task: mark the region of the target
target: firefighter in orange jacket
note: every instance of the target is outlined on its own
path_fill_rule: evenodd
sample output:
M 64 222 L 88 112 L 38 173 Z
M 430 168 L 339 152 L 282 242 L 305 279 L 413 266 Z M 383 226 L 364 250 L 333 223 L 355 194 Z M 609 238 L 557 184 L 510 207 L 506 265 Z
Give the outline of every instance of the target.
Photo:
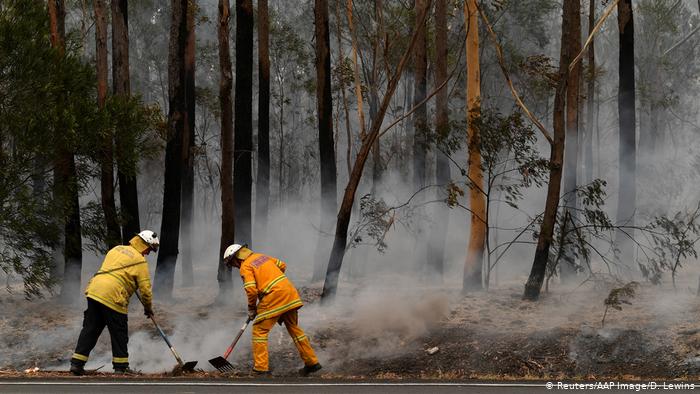
M 275 323 L 284 323 L 305 365 L 299 372 L 304 376 L 322 369 L 310 344 L 309 339 L 298 325 L 298 310 L 303 304 L 296 289 L 290 280 L 285 276 L 286 264 L 279 259 L 254 252 L 245 245 L 233 244 L 226 249 L 223 257 L 226 264 L 239 268 L 248 301 L 248 320 L 253 321 L 252 346 L 254 363 L 253 372 L 259 374 L 269 374 L 268 355 L 268 334 Z
M 129 373 L 128 348 L 128 301 L 136 290 L 140 290 L 141 298 L 146 316 L 152 316 L 152 292 L 147 261 L 144 256 L 159 248 L 159 239 L 153 231 L 144 230 L 130 240 L 128 245 L 120 245 L 113 248 L 107 253 L 100 269 L 90 281 L 85 291 L 88 306 L 84 313 L 83 326 L 72 358 L 70 371 L 77 376 L 85 373 L 84 366 L 102 331 L 107 326 L 111 339 L 113 357 L 112 361 L 115 373 Z

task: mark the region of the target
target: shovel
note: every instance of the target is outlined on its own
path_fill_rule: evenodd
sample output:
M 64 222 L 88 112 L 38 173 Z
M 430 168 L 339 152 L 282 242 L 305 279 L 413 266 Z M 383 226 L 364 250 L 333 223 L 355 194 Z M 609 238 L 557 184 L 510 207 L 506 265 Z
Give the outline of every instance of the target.
M 159 326 L 156 321 L 153 315 L 149 316 L 149 317 L 154 324 L 157 330 L 168 346 L 178 363 L 178 364 L 173 370 L 173 375 L 182 372 L 193 372 L 194 368 L 197 364 L 197 361 L 193 361 L 183 362 L 182 358 L 178 354 L 166 335 Z M 141 298 L 138 292 L 135 292 L 136 296 L 143 305 Z
M 228 362 L 227 359 L 240 338 L 251 321 L 253 319 L 247 319 L 245 323 L 240 330 L 231 344 L 226 351 L 223 356 L 219 356 L 215 358 L 209 360 L 209 363 L 221 372 L 230 372 L 234 371 L 233 365 Z

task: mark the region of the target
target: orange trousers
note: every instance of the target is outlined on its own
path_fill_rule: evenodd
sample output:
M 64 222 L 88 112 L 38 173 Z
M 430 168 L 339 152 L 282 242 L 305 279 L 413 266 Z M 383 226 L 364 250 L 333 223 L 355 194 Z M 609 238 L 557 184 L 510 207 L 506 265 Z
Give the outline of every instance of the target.
M 298 325 L 298 311 L 295 309 L 278 316 L 266 319 L 254 324 L 252 334 L 252 347 L 254 363 L 253 370 L 260 371 L 269 371 L 268 337 L 269 333 L 274 324 L 280 321 L 285 325 L 289 334 L 294 342 L 297 349 L 306 366 L 310 366 L 319 362 L 310 344 L 309 339 Z

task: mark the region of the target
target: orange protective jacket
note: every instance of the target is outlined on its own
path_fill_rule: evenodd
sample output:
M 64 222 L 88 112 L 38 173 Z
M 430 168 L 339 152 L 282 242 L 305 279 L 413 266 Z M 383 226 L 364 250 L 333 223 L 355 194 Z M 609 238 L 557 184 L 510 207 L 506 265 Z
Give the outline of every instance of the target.
M 247 295 L 249 309 L 255 309 L 257 304 L 257 314 L 254 323 L 280 315 L 288 311 L 300 308 L 303 304 L 297 290 L 284 273 L 287 265 L 282 261 L 276 258 L 257 253 L 253 253 L 241 263 L 240 270 L 244 289 Z

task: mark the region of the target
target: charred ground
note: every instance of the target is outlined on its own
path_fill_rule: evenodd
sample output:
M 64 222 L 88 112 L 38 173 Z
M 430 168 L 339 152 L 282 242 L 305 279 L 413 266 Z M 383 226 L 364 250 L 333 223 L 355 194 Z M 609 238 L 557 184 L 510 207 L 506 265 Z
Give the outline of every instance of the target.
M 395 299 L 388 297 L 371 307 L 358 304 L 348 309 L 330 310 L 318 307 L 318 289 L 303 287 L 302 294 L 307 304 L 301 311 L 301 323 L 310 335 L 324 367 L 319 377 L 337 379 L 536 379 L 651 378 L 682 379 L 700 373 L 700 327 L 697 298 L 688 292 L 668 293 L 653 287 L 642 287 L 632 303 L 607 315 L 605 327 L 600 326 L 606 289 L 587 289 L 565 294 L 549 294 L 537 303 L 522 301 L 517 287 L 470 294 L 424 292 L 411 299 L 404 298 L 409 305 L 392 305 Z M 0 302 L 5 312 L 0 320 L 0 377 L 25 376 L 63 376 L 78 333 L 82 308 L 61 306 L 49 300 L 29 302 L 15 296 L 4 296 Z M 235 312 L 240 308 L 205 304 L 189 306 L 181 303 L 175 305 L 157 305 L 162 326 L 177 339 L 180 331 L 187 331 L 176 348 L 189 336 L 230 338 L 243 316 Z M 249 343 L 242 344 L 232 359 L 237 371 L 226 376 L 212 370 L 206 360 L 225 348 L 227 341 L 215 340 L 181 344 L 184 359 L 198 359 L 201 369 L 194 376 L 208 378 L 242 378 L 248 376 L 251 367 Z M 143 339 L 130 341 L 133 349 L 145 346 L 138 341 L 149 342 L 146 352 L 161 352 L 161 364 L 143 364 L 144 351 L 132 351 L 132 366 L 153 377 L 170 377 L 168 370 L 157 366 L 175 364 L 147 321 L 132 312 L 130 320 L 130 334 Z M 295 377 L 300 361 L 284 329 L 276 327 L 269 336 L 273 377 Z M 92 358 L 107 360 L 110 354 L 108 336 L 104 333 Z M 24 369 L 39 367 L 40 371 L 27 374 Z M 107 366 L 96 375 L 107 375 L 111 368 Z M 435 347 L 440 350 L 431 355 L 427 350 Z M 105 362 L 93 362 L 94 369 Z

